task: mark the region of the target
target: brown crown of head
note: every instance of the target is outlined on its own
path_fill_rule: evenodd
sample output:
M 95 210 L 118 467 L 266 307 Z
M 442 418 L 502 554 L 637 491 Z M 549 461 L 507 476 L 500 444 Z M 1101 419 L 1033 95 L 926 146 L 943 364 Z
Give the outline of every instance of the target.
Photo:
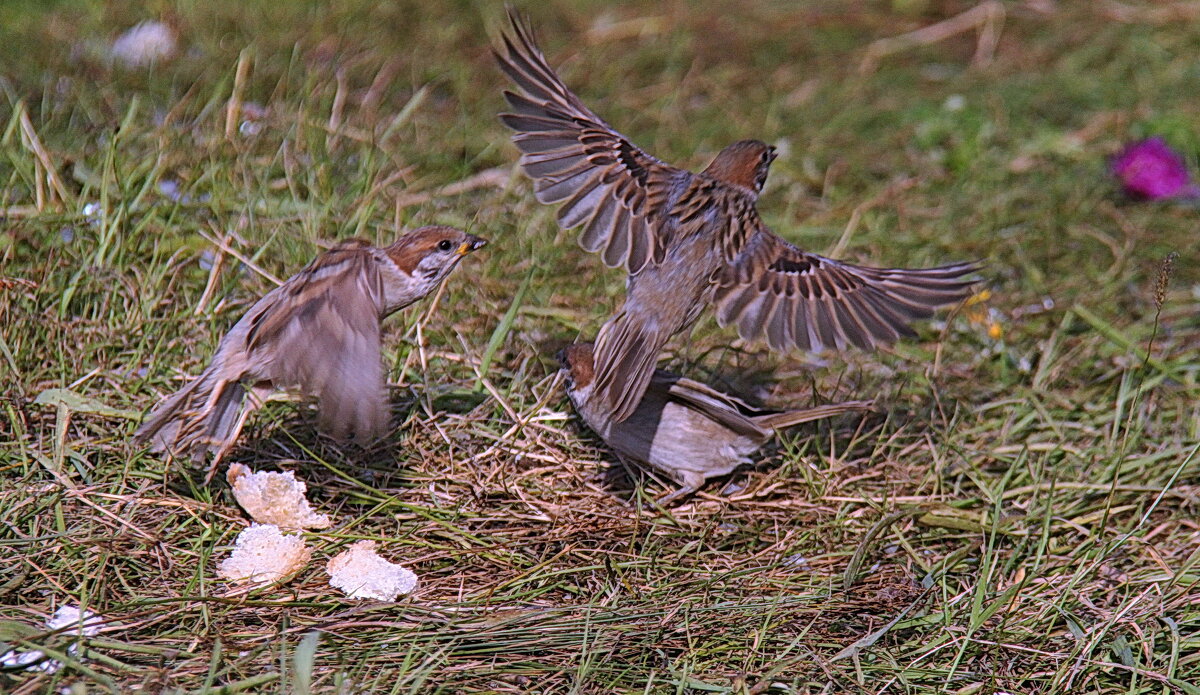
M 756 194 L 760 192 L 765 184 L 770 165 L 777 156 L 775 148 L 757 140 L 742 140 L 728 146 L 721 151 L 708 166 L 703 173 L 721 181 L 744 188 Z
M 434 225 L 419 228 L 406 234 L 393 244 L 385 249 L 386 253 L 399 268 L 406 273 L 412 273 L 420 261 L 431 253 L 440 252 L 453 252 L 455 259 L 480 248 L 487 244 L 486 240 L 453 227 Z
M 559 353 L 559 358 L 563 368 L 567 370 L 572 380 L 574 389 L 584 388 L 593 382 L 594 375 L 593 350 L 593 343 L 575 343 L 567 347 Z

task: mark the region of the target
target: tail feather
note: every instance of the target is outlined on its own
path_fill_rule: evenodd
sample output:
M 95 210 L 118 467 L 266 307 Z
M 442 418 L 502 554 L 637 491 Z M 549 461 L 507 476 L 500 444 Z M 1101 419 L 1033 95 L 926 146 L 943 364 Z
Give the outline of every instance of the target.
M 831 404 L 752 417 L 756 424 L 775 430 L 803 423 L 835 416 L 847 413 L 870 410 L 873 405 L 873 401 L 850 401 L 841 403 Z
M 240 429 L 239 424 L 241 414 L 245 406 L 246 388 L 239 382 L 222 382 L 220 395 L 203 419 L 204 425 L 204 434 L 191 446 L 198 449 L 201 458 L 207 450 L 217 451 L 228 446 L 237 435 Z
M 207 400 L 209 389 L 201 387 L 206 386 L 206 375 L 202 375 L 168 397 L 153 408 L 133 435 L 134 442 L 140 444 L 150 441 L 154 450 L 162 450 L 175 441 L 178 436 L 183 414 L 196 409 L 197 405 Z
M 187 456 L 197 461 L 202 460 L 208 452 L 218 450 L 236 435 L 235 431 L 244 402 L 246 390 L 240 383 L 214 379 L 210 372 L 206 372 L 170 396 L 152 410 L 134 434 L 134 441 L 138 443 L 150 442 L 153 451 L 167 451 L 174 455 Z
M 644 325 L 631 319 L 628 313 L 622 312 L 607 322 L 601 329 L 595 342 L 595 383 L 592 398 L 606 407 L 610 413 L 613 422 L 623 422 L 634 412 L 644 396 L 654 372 L 662 347 L 670 336 L 646 330 Z

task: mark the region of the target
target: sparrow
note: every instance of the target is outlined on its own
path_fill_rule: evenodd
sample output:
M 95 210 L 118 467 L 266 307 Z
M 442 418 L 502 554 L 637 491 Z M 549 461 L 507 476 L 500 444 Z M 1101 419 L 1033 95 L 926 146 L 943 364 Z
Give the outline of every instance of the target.
M 485 240 L 449 226 L 426 226 L 406 234 L 389 247 L 380 248 L 360 239 L 345 239 L 315 259 L 310 265 L 258 300 L 222 338 L 211 361 L 202 374 L 155 407 L 135 433 L 135 443 L 151 442 L 153 449 L 201 461 L 209 451 L 216 451 L 212 471 L 234 444 L 249 414 L 276 391 L 297 391 L 317 399 L 320 427 L 336 438 L 367 442 L 383 433 L 390 421 L 379 328 L 383 318 L 431 293 L 468 253 L 486 245 Z
M 586 251 L 599 253 L 605 265 L 627 270 L 627 293 L 621 309 L 600 329 L 595 346 L 594 400 L 618 423 L 633 414 L 652 379 L 660 351 L 668 338 L 693 323 L 710 304 L 721 327 L 733 325 L 744 340 L 764 340 L 774 351 L 869 348 L 915 334 L 908 323 L 932 315 L 934 309 L 969 297 L 974 281 L 963 278 L 982 267 L 973 261 L 925 269 L 878 268 L 855 265 L 806 252 L 771 232 L 755 208 L 777 150 L 758 140 L 742 140 L 726 147 L 699 174 L 677 168 L 644 152 L 583 104 L 550 67 L 524 22 L 510 9 L 511 33 L 502 34 L 503 47 L 492 53 L 517 90 L 503 92 L 512 112 L 499 115 L 521 153 L 520 166 L 533 181 L 536 198 L 544 204 L 562 203 L 556 218 L 563 230 L 582 226 L 579 242 Z
M 754 408 L 739 399 L 715 390 L 701 383 L 661 370 L 654 370 L 642 399 L 629 418 L 616 422 L 604 405 L 596 402 L 594 346 L 588 343 L 578 343 L 565 348 L 559 356 L 569 399 L 586 424 L 621 458 L 647 464 L 663 472 L 682 487 L 658 500 L 663 504 L 693 493 L 709 478 L 728 474 L 740 465 L 750 463 L 750 457 L 771 440 L 779 429 L 845 413 L 871 409 L 871 401 L 853 401 L 782 412 L 770 412 Z

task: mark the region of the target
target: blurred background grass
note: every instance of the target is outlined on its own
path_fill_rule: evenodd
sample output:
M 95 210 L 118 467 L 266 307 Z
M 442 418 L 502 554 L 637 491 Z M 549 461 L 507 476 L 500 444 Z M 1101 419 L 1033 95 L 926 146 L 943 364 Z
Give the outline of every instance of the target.
M 877 397 L 883 415 L 799 429 L 778 452 L 667 514 L 647 502 L 664 488 L 640 473 L 627 474 L 572 417 L 552 379 L 555 349 L 594 331 L 619 302 L 624 278 L 580 250 L 513 168 L 516 154 L 496 116 L 505 84 L 488 53 L 504 7 L 484 2 L 6 2 L 0 29 L 0 310 L 4 441 L 0 441 L 0 615 L 34 625 L 61 603 L 81 603 L 114 619 L 84 665 L 54 675 L 0 674 L 0 686 L 27 693 L 68 685 L 118 692 L 300 692 L 296 674 L 313 672 L 318 692 L 1200 692 L 1200 609 L 1196 600 L 1200 304 L 1195 207 L 1125 201 L 1108 180 L 1105 160 L 1130 138 L 1162 134 L 1195 165 L 1200 146 L 1200 3 L 994 2 L 994 50 L 981 53 L 979 30 L 880 57 L 874 70 L 860 69 L 874 41 L 954 19 L 974 2 L 550 2 L 525 5 L 551 62 L 595 110 L 657 157 L 696 169 L 735 138 L 760 137 L 782 148 L 760 207 L 769 224 L 803 248 L 885 266 L 986 258 L 988 298 L 881 355 L 774 356 L 704 322 L 665 357 L 670 366 L 780 406 L 825 398 Z M 343 235 L 388 242 L 405 228 L 432 222 L 462 225 L 494 242 L 454 274 L 432 317 L 418 309 L 390 322 L 389 351 L 400 425 L 392 447 L 344 451 L 314 436 L 305 409 L 279 405 L 255 420 L 235 461 L 296 470 L 339 526 L 310 537 L 321 559 L 356 538 L 372 537 L 423 578 L 419 593 L 399 606 L 349 605 L 330 592 L 318 567 L 285 586 L 232 595 L 210 569 L 245 523 L 223 486 L 130 447 L 128 419 L 32 403 L 45 388 L 67 387 L 115 407 L 140 412 L 200 369 L 223 332 L 253 300 Z M 150 67 L 120 67 L 109 54 L 115 37 L 145 19 L 163 20 L 179 38 L 177 55 Z M 486 373 L 487 396 L 472 394 L 487 344 L 528 272 L 536 278 Z M 315 656 L 293 661 L 293 647 L 312 629 L 323 634 Z M 1179 253 L 1172 276 L 1155 302 L 1163 258 Z

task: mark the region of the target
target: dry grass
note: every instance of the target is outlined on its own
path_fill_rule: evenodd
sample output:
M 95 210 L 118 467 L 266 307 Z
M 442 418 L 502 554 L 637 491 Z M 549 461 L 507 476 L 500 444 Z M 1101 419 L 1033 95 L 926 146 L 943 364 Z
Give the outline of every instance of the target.
M 62 656 L 70 666 L 54 675 L 0 671 L 4 692 L 259 692 L 1200 693 L 1200 388 L 1196 208 L 1125 202 L 1104 179 L 1104 158 L 1128 138 L 1153 131 L 1200 153 L 1196 23 L 1178 19 L 1195 5 L 1006 3 L 983 60 L 975 32 L 880 56 L 873 72 L 858 71 L 872 41 L 929 26 L 971 8 L 967 2 L 744 5 L 556 3 L 531 9 L 550 57 L 596 109 L 661 158 L 696 167 L 729 140 L 754 134 L 785 146 L 761 208 L 785 237 L 814 250 L 899 266 L 985 257 L 992 296 L 880 355 L 772 356 L 704 323 L 667 356 L 673 368 L 778 405 L 873 396 L 883 412 L 798 428 L 758 465 L 710 484 L 688 503 L 662 510 L 652 500 L 665 489 L 653 476 L 624 470 L 574 419 L 554 377 L 556 349 L 594 331 L 619 300 L 622 278 L 579 249 L 511 168 L 516 156 L 496 118 L 502 81 L 486 54 L 501 8 L 362 2 L 300 3 L 12 3 L 0 48 L 0 125 L 0 392 L 0 642 Z M 397 428 L 387 447 L 343 450 L 315 435 L 306 408 L 274 404 L 253 421 L 233 458 L 257 469 L 295 469 L 335 528 L 310 535 L 316 566 L 288 583 L 245 592 L 215 579 L 214 566 L 247 523 L 224 484 L 131 446 L 132 419 L 201 366 L 222 333 L 254 299 L 338 237 L 354 234 L 381 241 L 427 221 L 466 226 L 494 242 L 455 273 L 439 301 L 389 323 Z M 398 604 L 350 603 L 324 583 L 323 560 L 360 537 L 419 572 L 421 588 Z M 155 70 L 114 68 L 101 48 L 148 12 L 163 11 L 183 37 L 184 55 Z M 68 637 L 28 629 L 68 602 L 101 612 L 112 624 L 71 658 Z M 46 388 L 67 388 L 94 401 L 56 406 L 34 402 Z M 502 321 L 528 275 L 533 279 L 510 324 Z M 1167 253 L 1179 253 L 1171 279 L 1160 272 Z

